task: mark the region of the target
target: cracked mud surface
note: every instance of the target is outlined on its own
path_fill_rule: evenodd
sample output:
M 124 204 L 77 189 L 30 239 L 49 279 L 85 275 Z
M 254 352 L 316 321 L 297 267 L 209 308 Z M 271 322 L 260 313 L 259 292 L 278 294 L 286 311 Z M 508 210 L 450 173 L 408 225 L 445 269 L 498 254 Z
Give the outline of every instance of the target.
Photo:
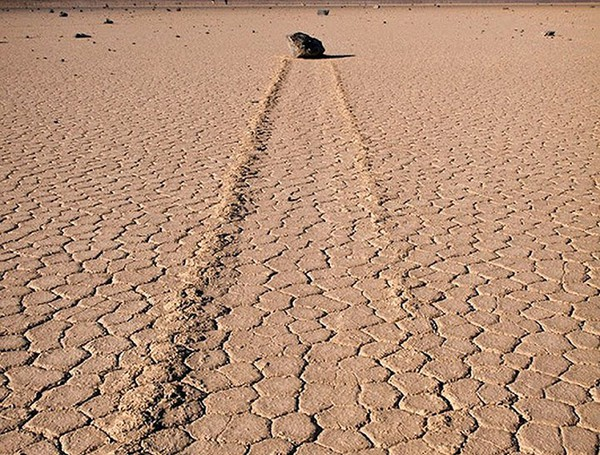
M 148 11 L 114 11 L 115 27 L 102 26 L 103 12 L 74 13 L 64 22 L 45 13 L 1 12 L 7 65 L 0 70 L 2 110 L 0 257 L 0 452 L 40 454 L 128 453 L 183 454 L 595 454 L 598 449 L 600 402 L 598 259 L 598 94 L 598 12 L 588 7 L 553 7 L 339 10 L 326 19 L 304 10 L 193 10 L 179 15 Z M 355 57 L 310 61 L 287 59 L 284 35 L 301 24 L 322 40 L 330 53 Z M 86 42 L 69 38 L 82 29 L 94 37 Z M 553 40 L 542 35 L 550 27 L 561 31 Z

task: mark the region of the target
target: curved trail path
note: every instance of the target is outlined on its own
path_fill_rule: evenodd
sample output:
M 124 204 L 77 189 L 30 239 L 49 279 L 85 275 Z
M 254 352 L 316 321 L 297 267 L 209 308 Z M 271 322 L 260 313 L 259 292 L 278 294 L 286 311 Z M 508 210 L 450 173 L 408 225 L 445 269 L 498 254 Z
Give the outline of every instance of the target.
M 280 69 L 281 85 L 268 94 L 276 103 L 258 127 L 269 137 L 254 161 L 256 175 L 249 181 L 248 194 L 251 204 L 235 246 L 234 285 L 227 289 L 223 298 L 230 311 L 218 318 L 214 337 L 224 340 L 206 353 L 217 361 L 195 370 L 189 378 L 209 395 L 204 399 L 207 414 L 189 427 L 196 439 L 208 439 L 190 447 L 190 454 L 197 450 L 243 453 L 250 444 L 254 453 L 326 453 L 328 448 L 343 453 L 378 447 L 387 447 L 416 438 L 424 432 L 424 418 L 396 408 L 403 394 L 390 378 L 415 366 L 397 367 L 401 358 L 413 355 L 399 346 L 411 335 L 397 324 L 407 316 L 394 292 L 394 263 L 400 260 L 377 217 L 380 210 L 364 161 L 364 150 L 354 139 L 356 132 L 334 64 L 326 61 L 285 61 Z

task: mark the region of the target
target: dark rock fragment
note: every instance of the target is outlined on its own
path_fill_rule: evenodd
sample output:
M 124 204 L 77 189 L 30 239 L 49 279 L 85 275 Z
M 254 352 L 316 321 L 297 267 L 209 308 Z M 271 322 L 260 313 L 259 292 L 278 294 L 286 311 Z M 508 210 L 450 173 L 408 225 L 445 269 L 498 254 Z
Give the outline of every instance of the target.
M 59 17 L 68 17 L 68 13 L 63 11 L 62 10 L 59 14 Z
M 317 15 L 324 16 L 328 16 L 329 14 L 329 10 L 327 9 L 318 9 L 317 11 Z
M 321 41 L 306 34 L 301 32 L 298 32 L 287 36 L 289 45 L 293 56 L 297 58 L 315 58 L 322 57 L 325 51 L 325 49 Z
M 75 36 L 75 38 L 91 38 L 91 35 L 90 35 L 83 33 L 76 33 Z

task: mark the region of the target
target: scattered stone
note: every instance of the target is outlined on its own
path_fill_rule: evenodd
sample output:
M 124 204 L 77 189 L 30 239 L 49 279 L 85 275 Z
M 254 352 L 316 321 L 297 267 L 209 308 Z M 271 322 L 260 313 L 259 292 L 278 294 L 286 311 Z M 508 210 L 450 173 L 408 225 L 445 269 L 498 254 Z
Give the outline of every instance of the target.
M 324 16 L 328 16 L 329 14 L 329 10 L 327 9 L 318 9 L 317 14 L 317 15 Z
M 287 36 L 289 45 L 293 56 L 297 58 L 317 58 L 323 56 L 325 49 L 321 41 L 306 34 L 301 32 L 297 32 Z
M 556 32 L 551 30 L 547 31 L 546 31 L 544 35 L 546 37 L 554 37 L 556 36 Z
M 68 17 L 68 13 L 63 11 L 62 10 L 59 14 L 59 17 Z
M 114 21 L 108 18 L 106 18 L 104 22 L 104 24 L 114 24 Z
M 75 38 L 91 38 L 91 35 L 90 35 L 83 33 L 76 33 L 75 36 Z
M 50 13 L 53 13 L 56 12 L 52 9 L 49 10 Z

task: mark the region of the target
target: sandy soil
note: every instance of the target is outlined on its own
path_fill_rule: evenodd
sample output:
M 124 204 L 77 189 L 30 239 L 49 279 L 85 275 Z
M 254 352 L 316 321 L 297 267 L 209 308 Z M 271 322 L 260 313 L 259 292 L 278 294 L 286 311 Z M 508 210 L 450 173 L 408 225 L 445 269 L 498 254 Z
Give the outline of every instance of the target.
M 600 10 L 588 6 L 512 7 L 333 9 L 327 18 L 305 9 L 72 11 L 66 19 L 47 12 L 12 11 L 0 13 L 1 198 L 0 227 L 0 452 L 37 454 L 130 453 L 175 454 L 508 454 L 595 454 L 600 426 L 600 336 L 598 191 Z M 300 30 L 321 37 L 331 58 L 317 61 L 290 60 L 284 34 Z

